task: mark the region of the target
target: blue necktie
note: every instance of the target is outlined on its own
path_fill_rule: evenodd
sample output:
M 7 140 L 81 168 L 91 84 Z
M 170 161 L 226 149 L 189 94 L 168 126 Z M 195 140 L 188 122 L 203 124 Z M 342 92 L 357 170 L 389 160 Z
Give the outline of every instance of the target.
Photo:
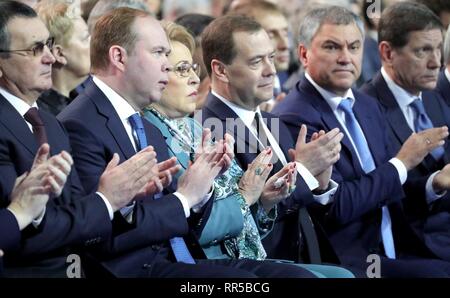
M 338 108 L 342 110 L 345 114 L 346 127 L 355 145 L 357 151 L 361 160 L 361 165 L 365 173 L 369 173 L 376 168 L 374 161 L 362 130 L 358 124 L 357 120 L 353 112 L 351 99 L 347 98 L 341 101 Z M 392 227 L 391 218 L 387 207 L 383 205 L 382 211 L 381 234 L 386 255 L 388 258 L 395 259 L 396 256 L 392 231 Z
M 433 128 L 433 125 L 430 119 L 426 113 L 422 100 L 418 99 L 417 97 L 410 105 L 414 110 L 416 112 L 416 116 L 414 121 L 415 131 L 418 132 L 428 129 Z M 444 147 L 440 146 L 431 151 L 431 154 L 435 160 L 439 161 L 443 156 L 444 154 Z
M 169 240 L 174 254 L 177 261 L 189 264 L 196 264 L 190 253 L 183 238 L 181 237 L 175 237 Z M 129 121 L 132 127 L 136 134 L 138 141 L 137 148 L 137 152 L 144 148 L 148 145 L 143 124 L 142 119 L 138 113 L 129 116 Z M 162 196 L 155 195 L 155 199 L 158 199 Z

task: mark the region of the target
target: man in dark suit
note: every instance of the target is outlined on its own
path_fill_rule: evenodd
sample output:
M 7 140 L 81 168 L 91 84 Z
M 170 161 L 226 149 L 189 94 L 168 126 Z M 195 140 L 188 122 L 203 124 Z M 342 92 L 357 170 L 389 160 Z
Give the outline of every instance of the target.
M 274 111 L 288 126 L 293 136 L 298 134 L 298 123 L 307 124 L 312 132 L 323 130 L 327 131 L 339 127 L 345 134 L 339 161 L 335 164 L 332 177 L 339 185 L 333 199 L 319 211 L 331 242 L 344 263 L 367 268 L 366 259 L 372 254 L 377 254 L 380 261 L 381 276 L 449 276 L 449 264 L 439 260 L 431 259 L 432 255 L 422 241 L 416 237 L 404 217 L 402 202 L 404 195 L 403 185 L 407 179 L 408 171 L 418 165 L 431 150 L 443 144 L 449 132 L 446 127 L 430 129 L 411 136 L 398 151 L 390 149 L 391 143 L 386 132 L 385 120 L 375 100 L 351 88 L 360 75 L 364 31 L 358 17 L 342 7 L 331 6 L 312 10 L 306 17 L 300 27 L 298 53 L 301 61 L 306 70 L 305 75 L 282 103 Z
M 86 195 L 80 184 L 77 173 L 70 170 L 72 162 L 68 137 L 61 124 L 51 115 L 37 109 L 36 101 L 40 93 L 51 87 L 51 64 L 55 61 L 50 51 L 52 45 L 48 30 L 30 7 L 15 1 L 1 1 L 0 6 L 0 31 L 5 33 L 1 34 L 0 65 L 0 189 L 1 207 L 6 207 L 9 203 L 12 190 L 17 177 L 31 169 L 34 157 L 40 145 L 48 142 L 51 148 L 46 147 L 54 157 L 48 160 L 60 160 L 52 165 L 63 174 L 68 175 L 65 187 L 52 195 L 52 199 L 47 203 L 44 214 L 37 219 L 35 225 L 30 226 L 22 232 L 22 244 L 19 250 L 14 253 L 7 253 L 5 261 L 5 276 L 66 276 L 66 259 L 68 254 L 73 253 L 71 245 L 92 246 L 111 235 L 111 221 L 114 211 L 129 203 L 140 189 L 145 187 L 148 181 L 154 176 L 150 169 L 156 168 L 155 154 L 151 148 L 144 150 L 133 160 L 118 166 L 118 156 L 114 158 L 103 175 L 96 193 Z M 129 170 L 139 168 L 130 175 Z
M 159 22 L 145 12 L 127 8 L 119 8 L 98 19 L 92 35 L 91 48 L 93 80 L 86 88 L 58 117 L 69 132 L 77 171 L 86 190 L 96 188 L 101 174 L 112 154 L 116 152 L 125 160 L 132 157 L 142 144 L 147 142 L 154 147 L 160 160 L 168 160 L 168 150 L 164 139 L 158 129 L 141 118 L 139 112 L 154 101 L 158 101 L 168 81 L 168 72 L 171 68 L 167 58 L 170 46 L 165 33 Z M 201 229 L 207 221 L 213 201 L 210 189 L 214 179 L 221 169 L 227 168 L 231 162 L 229 151 L 218 150 L 223 142 L 219 142 L 216 153 L 203 152 L 183 175 L 166 188 L 163 195 L 149 196 L 136 200 L 135 204 L 121 210 L 123 220 L 131 225 L 129 229 L 113 239 L 107 250 L 92 255 L 117 276 L 144 276 L 135 270 L 135 266 L 143 266 L 145 275 L 152 277 L 292 277 L 313 276 L 304 269 L 291 266 L 248 260 L 206 260 L 191 229 Z M 174 158 L 164 162 L 173 166 Z M 128 36 L 136 36 L 132 41 Z
M 205 63 L 212 82 L 212 90 L 202 111 L 196 115 L 206 128 L 211 127 L 216 138 L 221 138 L 226 132 L 231 134 L 236 138 L 235 154 L 240 166 L 245 169 L 267 145 L 271 146 L 275 158 L 271 161 L 274 166 L 273 174 L 280 170 L 287 161 L 289 155 L 288 150 L 295 145 L 293 140 L 288 134 L 282 133 L 288 129 L 273 115 L 260 111 L 258 106 L 273 96 L 273 80 L 275 73 L 273 60 L 275 52 L 267 33 L 259 24 L 247 17 L 230 15 L 215 20 L 206 28 L 202 36 L 202 45 Z M 328 190 L 331 166 L 339 156 L 341 134 L 336 130 L 320 137 L 315 141 L 306 144 L 304 140 L 306 132 L 304 127 L 296 145 L 296 150 L 291 151 L 299 172 L 296 187 L 288 198 L 279 204 L 279 214 L 274 230 L 262 241 L 271 258 L 292 258 L 306 263 L 339 262 L 325 239 L 318 237 L 310 221 L 306 207 L 314 200 L 326 200 L 334 190 L 332 186 Z M 339 269 L 335 267 L 328 272 L 328 277 L 337 277 Z M 316 229 L 320 232 L 320 226 L 316 225 Z M 300 239 L 296 236 L 300 229 Z M 316 195 L 311 194 L 313 189 Z M 300 222 L 297 221 L 300 213 Z M 300 248 L 297 242 L 301 241 Z
M 413 132 L 418 132 L 427 128 L 445 126 L 450 126 L 450 108 L 439 95 L 432 91 L 436 85 L 441 64 L 442 26 L 439 19 L 425 6 L 406 3 L 402 3 L 384 13 L 380 23 L 380 52 L 383 63 L 383 67 L 372 80 L 362 87 L 361 91 L 377 99 L 386 116 L 391 142 L 395 150 L 399 150 L 403 144 Z M 450 186 L 450 166 L 444 167 L 450 160 L 449 142 L 426 156 L 422 162 L 408 173 L 409 178 L 407 182 L 410 187 L 406 188 L 405 212 L 418 234 L 433 252 L 449 261 L 450 255 L 447 248 L 449 243 L 445 243 L 442 239 L 450 239 L 444 234 L 450 234 L 450 215 L 448 211 L 438 212 L 443 206 L 448 204 L 449 197 L 447 191 Z M 425 49 L 422 53 L 414 54 L 415 49 Z M 427 120 L 428 126 L 423 127 L 421 119 Z M 440 235 L 436 235 L 436 231 L 448 231 Z

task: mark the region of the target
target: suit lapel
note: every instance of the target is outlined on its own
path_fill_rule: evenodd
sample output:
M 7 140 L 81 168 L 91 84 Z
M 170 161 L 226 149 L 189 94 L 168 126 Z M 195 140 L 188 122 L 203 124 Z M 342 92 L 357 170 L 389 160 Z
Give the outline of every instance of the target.
M 38 145 L 34 136 L 27 124 L 23 118 L 11 104 L 0 94 L 0 120 L 11 134 L 15 136 L 20 143 L 24 145 L 30 153 L 30 154 L 34 156 L 38 149 Z
M 320 111 L 324 111 L 321 116 L 323 121 L 327 127 L 328 131 L 338 127 L 343 134 L 344 132 L 344 137 L 342 141 L 343 151 L 346 151 L 350 159 L 355 170 L 362 171 L 357 155 L 352 145 L 350 140 L 346 134 L 344 129 L 340 123 L 335 116 L 331 108 L 326 101 L 310 82 L 304 77 L 303 77 L 299 86 L 300 92 L 306 93 L 305 97 L 314 106 Z
M 235 138 L 235 144 L 236 150 L 235 152 L 244 154 L 249 156 L 252 161 L 257 155 L 259 143 L 257 139 L 253 135 L 236 113 L 227 106 L 219 99 L 213 95 L 209 94 L 208 102 L 206 108 L 219 119 L 220 119 L 225 127 L 221 132 L 227 132 Z M 205 121 L 203 123 L 207 125 L 208 121 Z
M 119 116 L 110 102 L 101 90 L 91 81 L 86 88 L 86 93 L 90 99 L 94 104 L 97 108 L 97 112 L 101 115 L 106 118 L 106 125 L 111 134 L 112 135 L 125 158 L 128 159 L 136 153 L 133 146 L 129 140 L 128 134 L 125 129 Z

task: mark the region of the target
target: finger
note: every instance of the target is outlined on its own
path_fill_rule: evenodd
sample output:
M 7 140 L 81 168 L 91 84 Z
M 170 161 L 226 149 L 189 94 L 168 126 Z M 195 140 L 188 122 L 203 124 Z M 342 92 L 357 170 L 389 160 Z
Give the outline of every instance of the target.
M 311 137 L 311 141 L 315 141 L 319 136 L 320 135 L 316 132 L 315 131 Z
M 261 178 L 265 181 L 266 181 L 273 168 L 273 164 L 270 163 L 265 166 L 261 175 Z
M 209 128 L 204 128 L 202 133 L 202 137 L 201 150 L 203 150 L 209 145 L 211 138 L 211 132 Z
M 116 153 L 114 153 L 112 158 L 110 162 L 108 164 L 105 170 L 106 171 L 104 172 L 109 171 L 113 169 L 119 164 L 120 158 L 118 154 Z
M 64 160 L 72 166 L 74 162 L 72 157 L 71 154 L 63 150 L 60 154 L 60 155 Z
M 62 171 L 58 168 L 52 165 L 48 165 L 50 166 L 48 167 L 51 175 L 49 176 L 52 176 L 60 186 L 62 188 L 67 180 L 67 175 Z
M 306 139 L 307 129 L 306 125 L 302 124 L 298 136 L 296 144 L 296 148 L 298 148 L 302 146 L 302 145 L 306 143 Z
M 70 173 L 72 164 L 61 156 L 61 154 L 59 154 L 54 156 L 49 159 L 49 166 L 57 167 L 58 168 L 67 175 L 71 174 Z
M 154 151 L 154 147 L 150 145 L 140 150 L 137 154 L 144 152 L 155 152 L 156 155 L 156 152 Z
M 16 178 L 14 185 L 13 189 L 14 188 L 17 188 L 21 183 L 22 185 L 22 183 L 28 175 L 28 172 L 23 173 L 21 176 L 20 176 Z
M 43 162 L 47 161 L 50 150 L 50 148 L 48 144 L 47 143 L 43 143 L 39 148 L 35 156 L 31 170 L 32 169 L 33 169 L 39 165 L 45 163 Z
M 172 157 L 172 158 L 166 160 L 159 163 L 158 164 L 158 169 L 161 173 L 162 172 L 171 168 L 177 163 L 177 159 L 176 157 Z
M 57 182 L 53 176 L 49 176 L 47 180 L 48 184 L 49 183 L 51 190 L 51 192 L 55 194 L 55 195 L 59 195 L 61 193 L 62 189 L 61 185 Z
M 172 180 L 172 174 L 171 176 L 170 171 L 166 171 L 162 173 L 160 173 L 159 178 L 159 179 L 164 188 L 171 184 Z

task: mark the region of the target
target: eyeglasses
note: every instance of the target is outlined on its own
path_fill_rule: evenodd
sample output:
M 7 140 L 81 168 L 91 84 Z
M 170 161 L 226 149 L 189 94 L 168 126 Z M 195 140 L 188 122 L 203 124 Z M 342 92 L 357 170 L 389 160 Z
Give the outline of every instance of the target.
M 185 61 L 182 61 L 180 62 L 174 66 L 173 70 L 178 76 L 183 77 L 189 77 L 190 70 L 192 69 L 197 76 L 200 76 L 200 68 L 198 64 L 196 63 L 191 64 Z
M 32 47 L 28 49 L 10 50 L 0 50 L 0 52 L 7 53 L 29 52 L 32 52 L 34 57 L 38 56 L 40 56 L 43 54 L 45 46 L 49 47 L 50 52 L 53 48 L 54 44 L 54 37 L 50 37 L 44 42 L 36 42 Z

